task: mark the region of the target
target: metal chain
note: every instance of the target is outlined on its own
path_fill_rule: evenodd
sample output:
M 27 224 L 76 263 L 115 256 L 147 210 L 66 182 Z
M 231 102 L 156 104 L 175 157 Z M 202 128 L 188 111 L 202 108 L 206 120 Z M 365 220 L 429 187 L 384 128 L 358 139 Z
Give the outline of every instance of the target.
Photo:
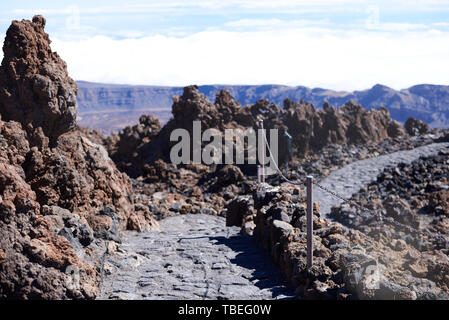
M 313 180 L 313 184 L 314 184 L 324 191 L 330 194 L 346 203 L 353 205 L 357 207 L 361 210 L 367 212 L 371 212 L 373 211 L 369 209 L 355 203 L 348 199 L 325 187 L 321 185 L 317 182 Z M 274 158 L 266 137 L 265 133 L 262 133 L 263 136 L 265 144 L 268 149 L 270 157 L 274 164 L 275 168 L 280 176 L 287 182 L 296 185 L 301 185 L 305 186 L 305 182 L 296 181 L 292 181 L 287 178 L 281 171 L 278 166 Z
M 362 211 L 368 212 L 369 213 L 373 213 L 377 215 L 380 221 L 384 221 L 383 218 L 380 213 L 377 213 L 373 210 L 360 205 L 349 199 L 346 199 L 340 195 L 332 191 L 316 182 L 312 182 L 314 184 L 324 191 L 332 195 L 346 203 L 347 203 L 352 206 L 356 207 Z M 428 237 L 435 241 L 439 241 L 438 236 L 431 234 L 430 232 L 417 229 L 414 229 L 410 230 L 411 226 L 401 223 L 397 221 L 389 221 L 390 224 L 399 229 L 409 230 L 410 232 L 414 232 L 421 235 Z
M 362 211 L 370 213 L 375 213 L 378 217 L 380 221 L 383 221 L 383 217 L 379 214 L 374 212 L 374 210 L 368 208 L 358 204 L 331 190 L 315 181 L 312 181 L 312 183 L 324 191 L 350 205 L 356 207 Z M 267 136 L 263 133 L 264 141 L 269 151 L 270 157 L 274 164 L 275 168 L 280 176 L 287 182 L 291 184 L 297 185 L 301 185 L 305 186 L 305 182 L 296 181 L 292 181 L 285 177 L 279 168 L 274 158 L 266 138 Z M 410 226 L 393 220 L 392 224 L 397 228 L 410 229 Z M 425 231 L 415 229 L 414 231 L 419 234 L 426 236 L 430 238 L 438 238 L 430 233 Z
M 312 183 L 324 191 L 343 201 L 344 202 L 349 204 L 355 206 L 361 210 L 366 212 L 370 212 L 374 211 L 351 201 L 351 199 L 346 199 L 346 198 L 327 188 L 315 181 Z
M 293 181 L 287 178 L 282 172 L 279 168 L 275 160 L 269 145 L 267 141 L 265 133 L 263 132 L 264 143 L 268 149 L 271 160 L 272 160 L 276 170 L 281 177 L 287 182 L 294 185 L 304 185 L 304 183 L 300 181 Z

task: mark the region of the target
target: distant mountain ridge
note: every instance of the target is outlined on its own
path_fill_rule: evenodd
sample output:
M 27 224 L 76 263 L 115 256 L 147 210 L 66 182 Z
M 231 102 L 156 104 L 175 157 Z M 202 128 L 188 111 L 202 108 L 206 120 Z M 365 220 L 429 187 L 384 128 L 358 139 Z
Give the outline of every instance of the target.
M 378 84 L 367 90 L 349 92 L 299 86 L 294 87 L 279 85 L 205 85 L 199 86 L 199 91 L 205 94 L 211 102 L 215 101 L 216 92 L 226 87 L 234 97 L 241 105 L 252 104 L 263 98 L 282 106 L 284 99 L 288 98 L 295 101 L 305 100 L 320 109 L 326 101 L 337 108 L 350 100 L 354 101 L 369 109 L 384 106 L 389 110 L 393 119 L 403 122 L 410 116 L 424 121 L 434 127 L 449 127 L 449 86 L 424 84 L 416 85 L 406 89 L 397 90 Z M 159 118 L 162 122 L 166 122 L 171 116 L 172 95 L 182 95 L 183 87 L 125 85 L 97 83 L 78 81 L 79 92 L 78 96 L 80 124 L 108 133 L 119 130 L 127 125 L 136 123 L 141 114 L 152 114 Z

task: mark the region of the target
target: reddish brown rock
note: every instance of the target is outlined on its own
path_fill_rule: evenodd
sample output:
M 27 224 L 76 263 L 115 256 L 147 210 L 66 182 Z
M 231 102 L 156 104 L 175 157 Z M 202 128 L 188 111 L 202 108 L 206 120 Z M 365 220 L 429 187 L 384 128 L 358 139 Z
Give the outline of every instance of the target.
M 449 190 L 440 190 L 442 191 L 437 191 L 432 193 L 429 197 L 429 205 L 432 211 L 434 211 L 433 213 L 449 216 Z
M 128 219 L 127 228 L 131 230 L 135 230 L 139 232 L 156 230 L 160 231 L 159 225 L 155 219 L 154 218 L 151 212 L 146 208 L 142 210 L 136 210 L 135 214 L 132 214 Z
M 0 251 L 0 264 L 4 263 L 5 261 L 6 263 L 6 258 L 7 258 L 5 253 L 1 248 Z
M 36 16 L 31 20 L 13 21 L 7 32 L 3 47 L 4 55 L 0 71 L 0 112 L 5 120 L 14 120 L 19 122 L 28 130 L 32 131 L 32 128 L 41 127 L 44 134 L 52 140 L 56 139 L 59 135 L 74 128 L 75 124 L 77 107 L 76 97 L 77 91 L 76 83 L 68 76 L 65 62 L 50 48 L 50 40 L 44 29 L 46 20 L 41 16 Z
M 40 214 L 40 206 L 35 200 L 35 194 L 23 179 L 24 173 L 19 167 L 4 163 L 0 163 L 0 235 L 1 262 L 0 267 L 0 298 L 9 298 L 32 299 L 38 298 L 49 299 L 84 298 L 91 298 L 95 297 L 97 290 L 94 270 L 76 255 L 70 244 L 64 237 L 56 236 L 50 232 L 49 227 L 46 222 Z M 72 283 L 72 278 L 66 271 L 75 269 L 79 277 L 80 283 Z
M 109 249 L 104 240 L 111 242 L 120 242 L 120 230 L 127 228 L 142 230 L 158 227 L 151 213 L 134 211 L 132 186 L 129 178 L 118 170 L 101 143 L 104 139 L 100 134 L 84 129 L 75 130 L 76 104 L 76 84 L 68 77 L 65 63 L 49 48 L 50 40 L 44 31 L 45 19 L 37 15 L 32 21 L 14 21 L 8 31 L 4 46 L 4 57 L 0 71 L 0 292 L 0 298 L 38 299 L 95 299 L 98 287 L 96 267 L 100 264 L 98 255 Z
M 38 202 L 47 205 L 55 205 L 65 208 L 86 218 L 106 206 L 112 207 L 118 215 L 120 225 L 125 228 L 128 218 L 134 210 L 131 203 L 132 188 L 128 177 L 118 171 L 103 146 L 93 143 L 79 131 L 73 131 L 62 135 L 58 139 L 56 148 L 40 150 L 32 148 L 26 167 L 27 181 L 36 193 Z

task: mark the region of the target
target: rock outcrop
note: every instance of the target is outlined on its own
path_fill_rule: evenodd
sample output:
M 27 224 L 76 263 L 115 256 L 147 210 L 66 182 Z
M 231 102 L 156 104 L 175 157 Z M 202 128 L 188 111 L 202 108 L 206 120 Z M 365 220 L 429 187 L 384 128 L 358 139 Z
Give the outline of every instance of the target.
M 199 91 L 205 94 L 210 101 L 214 100 L 218 92 L 225 87 L 240 105 L 254 104 L 258 100 L 265 98 L 278 105 L 282 105 L 283 101 L 288 98 L 294 101 L 304 100 L 320 107 L 326 102 L 335 106 L 343 105 L 352 100 L 368 108 L 376 109 L 383 106 L 389 110 L 392 118 L 402 124 L 410 117 L 421 120 L 429 124 L 431 128 L 444 128 L 449 126 L 449 86 L 423 84 L 400 90 L 396 90 L 376 83 L 372 88 L 360 91 L 344 92 L 320 88 L 309 88 L 302 86 L 295 87 L 279 85 L 203 85 L 199 86 Z M 96 129 L 108 134 L 112 131 L 118 131 L 127 125 L 131 125 L 137 122 L 142 112 L 137 111 L 143 109 L 156 116 L 164 123 L 170 119 L 172 102 L 171 97 L 175 95 L 182 95 L 182 87 L 169 87 L 133 85 L 123 85 L 78 81 L 79 92 L 78 97 L 80 120 L 79 124 Z M 119 112 L 119 110 L 127 110 L 127 112 Z
M 151 152 L 147 146 L 154 137 L 156 137 L 161 129 L 161 126 L 158 119 L 150 115 L 142 115 L 139 120 L 138 124 L 131 127 L 127 127 L 119 132 L 117 135 L 111 135 L 105 139 L 104 143 L 107 148 L 109 153 L 114 161 L 122 172 L 126 172 L 132 177 L 136 177 L 141 176 L 144 164 L 144 160 L 151 155 L 147 152 Z
M 250 128 L 258 130 L 259 120 L 263 120 L 265 129 L 278 129 L 279 164 L 284 164 L 289 145 L 283 133 L 287 131 L 292 137 L 293 157 L 300 159 L 317 152 L 330 145 L 360 146 L 378 143 L 387 139 L 399 139 L 407 135 L 401 124 L 391 119 L 389 111 L 383 107 L 378 110 L 368 110 L 357 104 L 350 102 L 337 109 L 326 103 L 322 109 L 317 109 L 312 105 L 302 101 L 298 103 L 285 99 L 283 109 L 265 99 L 257 101 L 254 105 L 240 106 L 226 89 L 219 91 L 216 96 L 215 103 L 211 103 L 204 94 L 200 93 L 197 86 L 189 86 L 184 88 L 183 96 L 174 96 L 172 108 L 173 118 L 163 127 L 151 116 L 142 117 L 139 124 L 122 130 L 118 136 L 113 136 L 106 141 L 110 153 L 119 168 L 134 178 L 141 177 L 145 180 L 154 182 L 154 173 L 160 171 L 160 161 L 170 164 L 170 150 L 178 141 L 170 141 L 170 135 L 176 129 L 186 129 L 193 142 L 193 121 L 200 121 L 202 132 L 211 128 L 218 129 L 224 142 L 224 132 L 227 128 L 244 130 Z M 246 173 L 255 171 L 254 166 L 243 165 L 239 167 Z M 214 170 L 220 170 L 223 165 L 218 165 Z M 202 148 L 208 143 L 201 141 Z M 164 179 L 166 175 L 162 174 L 160 178 Z M 193 160 L 192 152 L 189 159 Z
M 77 85 L 68 75 L 66 65 L 56 52 L 51 51 L 49 35 L 44 32 L 46 20 L 41 16 L 35 16 L 32 21 L 25 20 L 19 21 L 13 21 L 7 32 L 3 47 L 4 55 L 0 70 L 0 111 L 5 121 L 12 120 L 19 121 L 28 132 L 41 126 L 45 135 L 53 142 L 59 135 L 75 128 L 77 105 L 76 99 Z
M 113 249 L 115 242 L 120 242 L 120 231 L 128 228 L 139 231 L 158 228 L 157 223 L 150 212 L 134 211 L 133 192 L 131 182 L 127 175 L 118 171 L 104 147 L 97 143 L 104 141 L 98 133 L 76 127 L 76 83 L 67 75 L 66 65 L 57 54 L 51 51 L 49 36 L 44 32 L 45 18 L 36 15 L 32 20 L 13 21 L 8 30 L 4 45 L 4 57 L 0 70 L 0 286 L 0 298 L 42 299 L 93 299 L 97 292 L 101 266 L 100 259 L 104 253 Z
M 107 206 L 113 207 L 117 214 L 123 228 L 127 225 L 127 220 L 133 211 L 132 204 L 132 188 L 128 177 L 117 170 L 104 147 L 92 142 L 79 131 L 74 131 L 61 135 L 57 140 L 58 146 L 54 148 L 44 148 L 40 150 L 36 147 L 32 148 L 28 154 L 24 167 L 27 181 L 35 192 L 39 203 L 47 205 L 55 205 L 65 208 L 86 218 L 93 213 Z
M 399 124 L 391 119 L 388 109 L 382 108 L 375 110 L 366 110 L 361 106 L 350 101 L 340 108 L 336 109 L 325 103 L 322 110 L 318 110 L 305 102 L 297 103 L 286 100 L 284 103 L 284 122 L 293 138 L 293 146 L 299 154 L 305 154 L 311 151 L 318 151 L 328 144 L 337 144 L 360 145 L 370 143 L 379 142 L 389 137 L 398 137 L 405 133 Z
M 0 298 L 33 299 L 92 298 L 96 295 L 95 269 L 78 256 L 68 240 L 64 237 L 52 232 L 50 223 L 41 213 L 41 207 L 36 198 L 36 194 L 26 180 L 26 174 L 22 167 L 30 150 L 29 143 L 26 138 L 26 133 L 22 128 L 20 123 L 12 121 L 6 122 L 0 120 L 0 248 L 2 256 L 0 264 Z

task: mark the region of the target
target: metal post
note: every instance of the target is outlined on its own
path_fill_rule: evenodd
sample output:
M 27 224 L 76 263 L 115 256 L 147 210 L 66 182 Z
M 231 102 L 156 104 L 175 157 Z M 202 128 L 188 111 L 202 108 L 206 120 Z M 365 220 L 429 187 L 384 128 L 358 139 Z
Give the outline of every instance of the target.
M 257 165 L 257 180 L 259 184 L 262 182 L 261 179 L 261 166 L 259 165 Z
M 259 124 L 262 131 L 263 137 L 263 146 L 261 163 L 261 181 L 262 183 L 265 182 L 265 164 L 264 166 L 265 158 L 266 149 L 265 142 L 265 134 L 263 124 L 263 120 L 259 120 Z
M 307 176 L 306 178 L 307 196 L 307 268 L 311 267 L 313 263 L 313 191 L 312 193 L 313 177 L 311 176 Z

